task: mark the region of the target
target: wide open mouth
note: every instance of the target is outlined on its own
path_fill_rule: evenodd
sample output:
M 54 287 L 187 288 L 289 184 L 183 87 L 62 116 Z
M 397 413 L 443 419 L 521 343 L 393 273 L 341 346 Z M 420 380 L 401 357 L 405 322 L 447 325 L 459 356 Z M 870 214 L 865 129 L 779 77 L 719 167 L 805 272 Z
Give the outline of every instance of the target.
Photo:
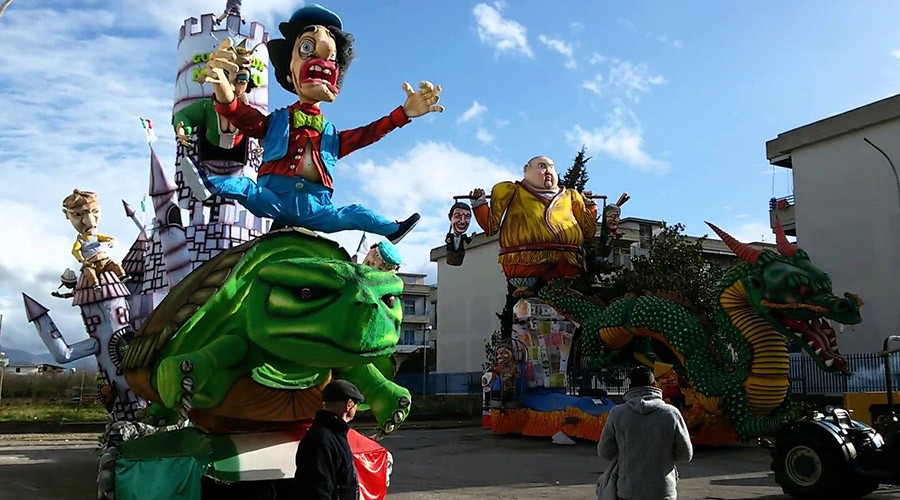
M 798 332 L 806 345 L 807 351 L 818 359 L 825 367 L 849 374 L 850 372 L 847 366 L 847 359 L 839 352 L 836 333 L 827 319 L 819 318 L 808 320 L 799 320 L 790 318 L 782 314 L 776 313 L 777 319 L 794 332 Z
M 313 58 L 306 62 L 301 70 L 301 84 L 316 84 L 325 85 L 330 91 L 336 95 L 339 91 L 336 85 L 339 69 L 335 61 L 329 61 L 319 58 Z

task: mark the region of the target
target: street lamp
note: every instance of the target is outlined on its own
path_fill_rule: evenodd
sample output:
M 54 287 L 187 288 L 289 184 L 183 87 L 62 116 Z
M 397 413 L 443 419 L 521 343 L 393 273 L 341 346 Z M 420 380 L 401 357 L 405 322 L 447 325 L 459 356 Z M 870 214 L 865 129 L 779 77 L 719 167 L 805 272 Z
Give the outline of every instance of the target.
M 428 345 L 427 332 L 432 330 L 432 325 L 428 325 L 423 328 L 423 382 L 422 392 L 423 398 L 426 394 L 427 376 L 427 369 L 428 357 L 427 353 Z
M 0 352 L 0 402 L 2 402 L 2 395 L 3 379 L 6 369 L 9 364 L 9 359 L 4 352 Z
M 880 148 L 873 143 L 867 138 L 864 137 L 863 140 L 875 149 L 885 157 L 889 164 L 893 172 L 897 186 L 898 194 L 898 200 L 900 200 L 900 176 L 897 171 L 897 170 L 889 156 Z

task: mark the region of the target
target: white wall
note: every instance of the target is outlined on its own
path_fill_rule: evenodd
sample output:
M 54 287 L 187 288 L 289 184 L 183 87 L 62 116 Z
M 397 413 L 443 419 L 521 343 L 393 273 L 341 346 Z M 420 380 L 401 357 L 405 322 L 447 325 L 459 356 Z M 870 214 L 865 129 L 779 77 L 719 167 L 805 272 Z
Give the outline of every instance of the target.
M 484 341 L 489 338 L 492 332 L 501 328 L 496 314 L 501 312 L 506 298 L 506 280 L 497 261 L 498 244 L 495 240 L 489 244 L 467 249 L 463 265 L 459 267 L 448 266 L 443 258 L 438 261 L 437 270 L 438 287 L 437 314 L 437 373 L 480 371 L 484 358 Z
M 797 239 L 798 245 L 809 253 L 814 264 L 830 275 L 835 295 L 841 296 L 845 292 L 858 293 L 865 303 L 861 311 L 863 322 L 852 330 L 846 328 L 837 339 L 842 352 L 869 352 L 881 349 L 884 336 L 900 334 L 900 200 L 895 179 L 888 163 L 880 153 L 862 140 L 867 137 L 882 149 L 900 166 L 900 119 L 899 119 L 791 151 L 793 170 Z

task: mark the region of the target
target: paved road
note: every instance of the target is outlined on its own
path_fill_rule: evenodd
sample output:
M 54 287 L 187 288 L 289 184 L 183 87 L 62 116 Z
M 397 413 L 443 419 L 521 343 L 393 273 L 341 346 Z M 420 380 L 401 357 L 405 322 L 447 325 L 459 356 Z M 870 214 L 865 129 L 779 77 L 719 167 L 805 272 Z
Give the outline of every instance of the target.
M 551 444 L 549 440 L 494 435 L 477 428 L 401 431 L 383 441 L 396 457 L 389 498 L 399 500 L 552 499 L 592 499 L 595 479 L 606 466 L 596 456 L 592 443 L 563 446 Z M 73 435 L 0 436 L 0 498 L 40 500 L 60 499 L 91 500 L 96 499 L 94 481 L 96 473 L 96 435 Z M 784 499 L 770 475 L 768 451 L 753 447 L 734 447 L 726 449 L 697 450 L 694 461 L 680 468 L 679 499 L 756 499 L 767 500 Z M 900 488 L 882 488 L 869 497 L 875 500 L 900 499 Z

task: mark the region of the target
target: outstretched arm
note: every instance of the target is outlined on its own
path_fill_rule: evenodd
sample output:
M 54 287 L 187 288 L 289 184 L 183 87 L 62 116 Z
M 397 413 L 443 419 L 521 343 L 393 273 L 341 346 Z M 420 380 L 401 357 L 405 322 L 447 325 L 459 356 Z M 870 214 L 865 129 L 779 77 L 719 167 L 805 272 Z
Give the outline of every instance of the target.
M 404 111 L 402 106 L 398 106 L 390 114 L 364 126 L 339 132 L 339 158 L 342 158 L 357 150 L 372 144 L 385 136 L 390 132 L 405 125 L 411 121 Z
M 577 222 L 580 227 L 585 238 L 592 238 L 595 236 L 597 227 L 597 204 L 592 201 L 588 200 L 580 193 L 573 190 L 572 201 L 573 214 Z M 590 192 L 584 192 L 585 195 L 590 196 Z
M 234 99 L 228 104 L 223 104 L 217 101 L 215 104 L 215 109 L 218 114 L 224 117 L 234 124 L 237 128 L 251 137 L 262 139 L 265 135 L 268 125 L 269 117 L 240 99 Z
M 512 199 L 515 189 L 515 184 L 512 182 L 502 182 L 495 185 L 491 192 L 491 199 L 489 204 L 484 200 L 475 200 L 472 205 L 476 221 L 485 232 L 486 236 L 492 236 L 499 230 L 502 219 Z

